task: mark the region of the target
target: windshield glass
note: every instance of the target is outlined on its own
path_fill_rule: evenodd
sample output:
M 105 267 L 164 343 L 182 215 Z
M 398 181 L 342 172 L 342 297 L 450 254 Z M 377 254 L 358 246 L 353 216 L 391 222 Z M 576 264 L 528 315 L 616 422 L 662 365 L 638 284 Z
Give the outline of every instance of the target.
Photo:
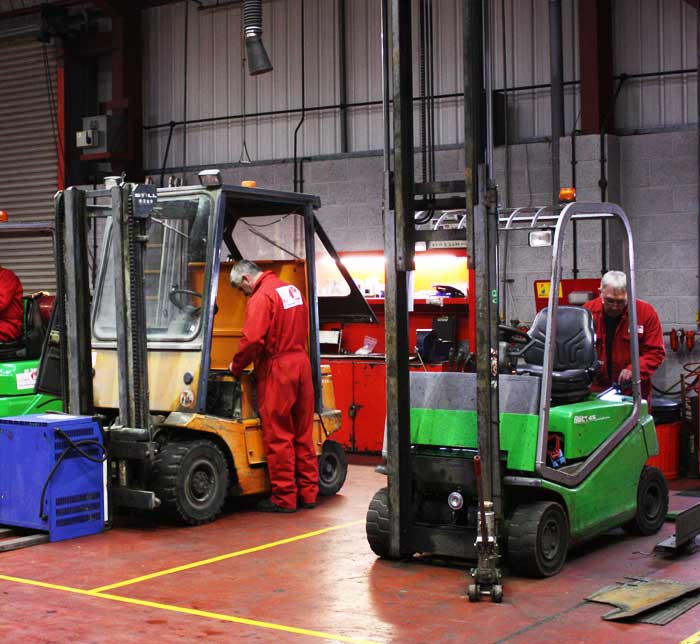
M 213 210 L 213 202 L 207 194 L 179 196 L 159 197 L 158 205 L 152 214 L 144 260 L 147 336 L 148 340 L 180 341 L 192 339 L 198 334 L 200 326 L 203 288 L 207 248 L 209 219 Z M 99 291 L 94 326 L 94 333 L 98 339 L 111 340 L 116 339 L 114 270 L 110 234 L 108 253 Z
M 305 253 L 303 217 L 294 213 L 281 216 L 242 218 L 236 224 L 233 234 L 234 242 L 244 258 L 254 261 L 283 260 L 303 260 Z M 316 292 L 318 296 L 335 297 L 347 296 L 350 292 L 350 288 L 340 272 L 335 262 L 317 235 L 315 235 Z

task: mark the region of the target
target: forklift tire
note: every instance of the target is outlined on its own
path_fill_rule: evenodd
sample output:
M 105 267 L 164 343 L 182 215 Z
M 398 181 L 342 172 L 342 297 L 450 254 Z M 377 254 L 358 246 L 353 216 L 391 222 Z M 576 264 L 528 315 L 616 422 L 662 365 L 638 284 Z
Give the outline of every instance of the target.
M 343 448 L 340 444 L 332 440 L 326 440 L 323 444 L 322 453 L 318 456 L 319 478 L 319 494 L 322 496 L 331 496 L 336 494 L 342 487 L 346 479 L 348 466 L 347 457 Z
M 378 490 L 375 494 L 369 506 L 366 517 L 366 530 L 367 540 L 372 551 L 378 556 L 382 558 L 390 558 L 390 522 L 389 507 L 388 488 L 385 487 Z
M 511 569 L 518 574 L 531 577 L 546 577 L 556 575 L 563 566 L 567 556 L 569 537 L 569 525 L 567 516 L 563 508 L 558 502 L 542 501 L 529 504 L 523 504 L 516 507 L 508 522 L 507 532 L 508 536 L 507 548 Z
M 645 466 L 642 471 L 637 490 L 637 504 L 636 513 L 633 519 L 622 526 L 629 533 L 646 536 L 657 533 L 664 523 L 668 508 L 668 490 L 665 478 L 660 470 L 655 467 Z
M 160 509 L 178 522 L 190 525 L 198 525 L 210 522 L 217 518 L 221 512 L 226 498 L 229 478 L 228 466 L 221 450 L 216 444 L 208 440 L 200 440 L 191 442 L 170 443 L 163 446 L 155 458 L 154 465 L 155 492 L 161 501 Z

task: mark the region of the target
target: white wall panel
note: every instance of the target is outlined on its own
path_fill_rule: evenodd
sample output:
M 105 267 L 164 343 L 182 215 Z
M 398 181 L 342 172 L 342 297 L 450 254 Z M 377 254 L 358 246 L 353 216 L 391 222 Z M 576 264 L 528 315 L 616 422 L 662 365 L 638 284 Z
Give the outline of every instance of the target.
M 652 74 L 656 72 L 696 68 L 697 62 L 696 31 L 697 11 L 684 0 L 617 0 L 615 4 L 614 21 L 614 64 L 615 74 Z M 616 127 L 623 131 L 645 130 L 691 124 L 697 121 L 696 74 L 692 73 L 626 80 L 623 85 L 616 107 Z

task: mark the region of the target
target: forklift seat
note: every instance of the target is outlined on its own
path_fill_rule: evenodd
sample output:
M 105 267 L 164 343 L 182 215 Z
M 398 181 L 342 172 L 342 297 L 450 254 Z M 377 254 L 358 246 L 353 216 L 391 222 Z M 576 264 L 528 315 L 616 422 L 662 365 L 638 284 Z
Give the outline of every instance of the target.
M 551 399 L 553 404 L 568 404 L 584 400 L 589 393 L 591 385 L 600 366 L 595 349 L 595 328 L 591 312 L 583 307 L 573 306 L 559 306 L 557 312 L 556 348 L 553 362 Z M 528 334 L 532 340 L 522 353 L 524 363 L 517 366 L 517 373 L 541 376 L 543 371 L 544 345 L 548 308 L 544 308 L 538 313 Z

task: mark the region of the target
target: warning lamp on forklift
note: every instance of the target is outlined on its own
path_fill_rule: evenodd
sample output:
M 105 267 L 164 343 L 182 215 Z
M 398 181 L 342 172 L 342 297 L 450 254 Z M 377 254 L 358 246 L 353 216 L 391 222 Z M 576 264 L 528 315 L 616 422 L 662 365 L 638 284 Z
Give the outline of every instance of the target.
M 570 203 L 576 201 L 576 189 L 572 187 L 565 187 L 559 189 L 559 203 Z
M 222 186 L 222 180 L 220 171 L 215 169 L 211 170 L 204 170 L 198 173 L 199 180 L 201 185 L 205 187 L 212 188 L 217 188 Z
M 539 230 L 534 230 L 529 232 L 528 239 L 529 246 L 533 248 L 544 247 L 548 247 L 552 246 L 553 240 L 553 229 L 541 229 Z
M 3 210 L 0 210 L 0 223 L 3 222 L 8 222 L 9 220 L 9 216 L 7 212 Z
M 255 180 L 244 180 L 240 183 L 242 187 L 251 188 L 256 188 L 257 184 Z

